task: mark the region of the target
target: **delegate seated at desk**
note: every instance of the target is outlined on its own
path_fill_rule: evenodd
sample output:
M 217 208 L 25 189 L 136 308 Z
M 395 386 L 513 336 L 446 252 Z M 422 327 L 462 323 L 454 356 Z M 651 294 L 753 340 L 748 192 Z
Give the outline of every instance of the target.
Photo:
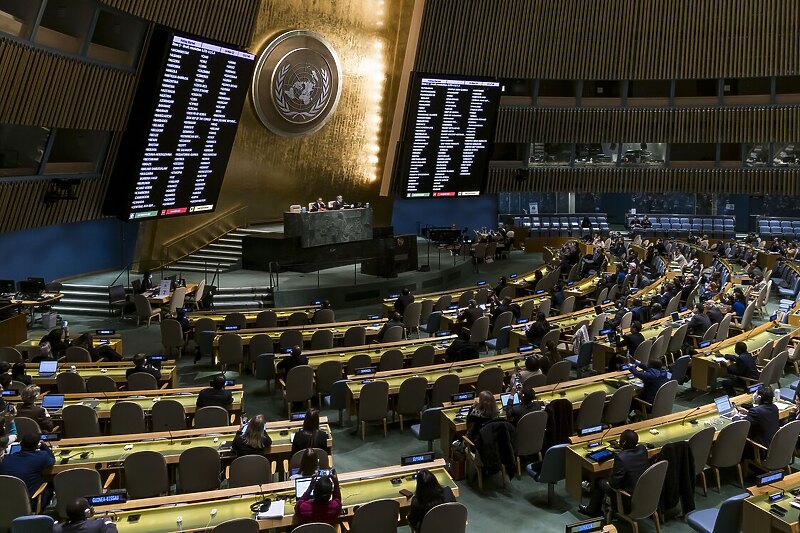
M 742 378 L 747 378 L 755 380 L 758 376 L 758 370 L 755 361 L 752 356 L 748 351 L 746 342 L 740 341 L 735 344 L 735 355 L 725 355 L 726 362 L 722 363 L 726 368 L 729 377 L 721 380 L 721 385 L 729 396 L 735 395 L 735 388 L 738 387 L 742 388 L 746 386 L 745 382 Z
M 197 409 L 210 406 L 217 406 L 226 408 L 233 403 L 233 397 L 230 391 L 225 390 L 225 385 L 226 379 L 224 375 L 220 374 L 213 377 L 210 383 L 210 387 L 201 390 L 198 394 L 196 405 Z
M 321 197 L 311 204 L 311 212 L 316 212 L 325 211 L 327 210 L 327 206 L 325 202 L 323 201 Z
M 331 209 L 334 210 L 339 210 L 344 209 L 348 207 L 348 204 L 345 203 L 342 196 L 338 195 L 332 205 Z
M 159 370 L 147 363 L 147 359 L 144 354 L 138 353 L 133 358 L 134 367 L 126 370 L 126 378 L 130 378 L 133 373 L 143 372 L 151 374 L 157 381 L 161 379 L 161 374 Z

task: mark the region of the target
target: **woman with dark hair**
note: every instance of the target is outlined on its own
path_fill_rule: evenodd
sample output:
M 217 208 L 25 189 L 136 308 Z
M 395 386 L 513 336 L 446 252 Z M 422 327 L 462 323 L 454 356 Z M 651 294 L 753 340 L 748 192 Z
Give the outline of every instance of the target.
M 11 376 L 12 380 L 18 381 L 23 383 L 27 386 L 31 385 L 32 382 L 31 377 L 26 374 L 26 368 L 24 362 L 16 362 L 12 367 L 11 372 Z
M 429 510 L 438 505 L 456 501 L 454 496 L 450 487 L 442 487 L 439 483 L 435 476 L 426 469 L 422 469 L 417 472 L 417 482 L 415 494 L 411 501 L 407 519 L 412 531 L 419 531 L 422 521 Z
M 329 524 L 336 527 L 338 523 L 342 505 L 341 493 L 338 478 L 335 471 L 329 476 L 314 477 L 306 491 L 297 501 L 295 508 L 295 521 L 297 525 L 320 522 Z
M 248 455 L 264 455 L 266 449 L 271 446 L 272 441 L 266 431 L 265 418 L 261 415 L 256 415 L 247 422 L 243 428 L 238 431 L 232 442 L 232 449 L 237 457 Z
M 308 448 L 302 452 L 299 470 L 291 474 L 290 479 L 305 478 L 312 477 L 318 472 L 319 466 L 319 460 L 315 451 L 311 448 Z
M 307 412 L 303 422 L 303 426 L 295 434 L 292 441 L 292 454 L 307 448 L 319 448 L 331 453 L 327 444 L 328 436 L 327 432 L 319 429 L 319 412 L 315 409 L 311 409 Z
M 90 333 L 83 333 L 73 342 L 73 346 L 82 347 L 88 351 L 93 362 L 104 361 L 122 361 L 122 355 L 115 351 L 114 349 L 107 345 L 101 345 L 95 349 L 93 337 Z

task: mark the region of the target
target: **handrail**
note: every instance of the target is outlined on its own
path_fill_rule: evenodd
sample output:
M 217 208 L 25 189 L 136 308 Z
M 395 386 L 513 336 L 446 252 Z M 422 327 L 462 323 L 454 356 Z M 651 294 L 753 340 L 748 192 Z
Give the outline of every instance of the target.
M 198 227 L 190 230 L 165 242 L 162 247 L 164 251 L 168 261 L 175 261 L 197 251 L 209 243 L 223 236 L 233 230 L 239 227 L 244 227 L 248 226 L 247 217 L 248 206 L 237 206 L 217 216 Z M 180 257 L 173 257 L 172 247 L 178 244 L 187 245 L 187 242 L 192 249 L 188 251 L 183 250 L 179 251 Z M 191 245 L 191 238 L 200 236 L 202 234 L 201 245 Z M 239 215 L 243 215 L 240 219 Z M 215 226 L 218 226 L 215 231 Z

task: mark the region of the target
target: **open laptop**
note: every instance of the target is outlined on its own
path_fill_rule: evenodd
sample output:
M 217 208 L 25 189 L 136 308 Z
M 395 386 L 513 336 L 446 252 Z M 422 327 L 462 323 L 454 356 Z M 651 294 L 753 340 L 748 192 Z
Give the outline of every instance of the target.
M 42 402 L 41 407 L 51 414 L 59 412 L 63 408 L 65 396 L 64 395 L 52 394 L 47 394 L 42 397 Z
M 295 480 L 295 487 L 296 497 L 299 498 L 303 496 L 310 485 L 313 478 L 308 477 L 306 478 L 299 478 Z
M 726 395 L 716 398 L 714 400 L 719 416 L 725 418 L 729 419 L 736 415 L 737 413 L 730 401 L 729 397 Z
M 39 377 L 54 377 L 57 372 L 58 366 L 58 361 L 51 361 L 40 361 L 39 366 L 38 373 Z

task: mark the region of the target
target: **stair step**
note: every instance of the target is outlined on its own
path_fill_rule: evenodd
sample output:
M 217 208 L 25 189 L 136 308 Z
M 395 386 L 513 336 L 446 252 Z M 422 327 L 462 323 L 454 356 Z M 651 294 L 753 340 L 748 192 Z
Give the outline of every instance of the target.
M 79 291 L 68 289 L 62 289 L 61 293 L 63 294 L 65 299 L 73 296 L 89 298 L 90 297 L 102 298 L 106 300 L 108 299 L 109 294 L 107 290 L 102 292 Z
M 225 267 L 231 266 L 233 263 L 228 262 L 206 261 L 190 259 L 183 259 L 172 264 L 173 270 L 177 267 L 183 266 L 192 267 L 197 267 L 201 268 L 206 267 L 210 270 L 212 270 L 218 266 Z
M 56 311 L 61 314 L 87 315 L 96 316 L 106 316 L 104 317 L 112 316 L 108 309 L 101 309 L 89 308 L 81 306 L 60 306 L 52 308 Z M 119 312 L 117 307 L 114 312 L 118 315 Z
M 109 286 L 105 285 L 83 284 L 65 283 L 62 286 L 62 292 L 65 288 L 66 290 L 81 291 L 103 291 L 107 292 Z
M 69 305 L 77 304 L 84 305 L 93 305 L 104 306 L 108 307 L 108 300 L 107 296 L 105 300 L 97 300 L 77 298 L 63 298 L 58 305 L 64 304 Z
M 241 237 L 233 237 L 229 234 L 224 237 L 221 237 L 214 242 L 226 244 L 242 246 L 242 241 Z
M 257 292 L 261 293 L 272 292 L 271 288 L 267 286 L 254 286 L 250 287 L 221 287 L 217 289 L 217 294 L 224 293 L 242 293 L 251 294 Z
M 263 302 L 257 301 L 247 301 L 225 302 L 218 302 L 214 301 L 214 307 L 216 310 L 225 309 L 241 309 L 245 308 L 254 309 L 258 309 L 266 307 Z
M 241 257 L 242 253 L 241 247 L 237 248 L 233 247 L 228 248 L 229 245 L 221 245 L 214 243 L 212 243 L 201 249 L 201 252 L 209 252 L 209 253 L 230 255 L 238 257 Z
M 205 251 L 200 252 L 196 252 L 180 260 L 180 261 L 184 261 L 188 260 L 193 261 L 204 261 L 218 263 L 222 264 L 224 263 L 231 264 L 236 262 L 239 258 L 227 256 L 219 256 L 204 250 Z

